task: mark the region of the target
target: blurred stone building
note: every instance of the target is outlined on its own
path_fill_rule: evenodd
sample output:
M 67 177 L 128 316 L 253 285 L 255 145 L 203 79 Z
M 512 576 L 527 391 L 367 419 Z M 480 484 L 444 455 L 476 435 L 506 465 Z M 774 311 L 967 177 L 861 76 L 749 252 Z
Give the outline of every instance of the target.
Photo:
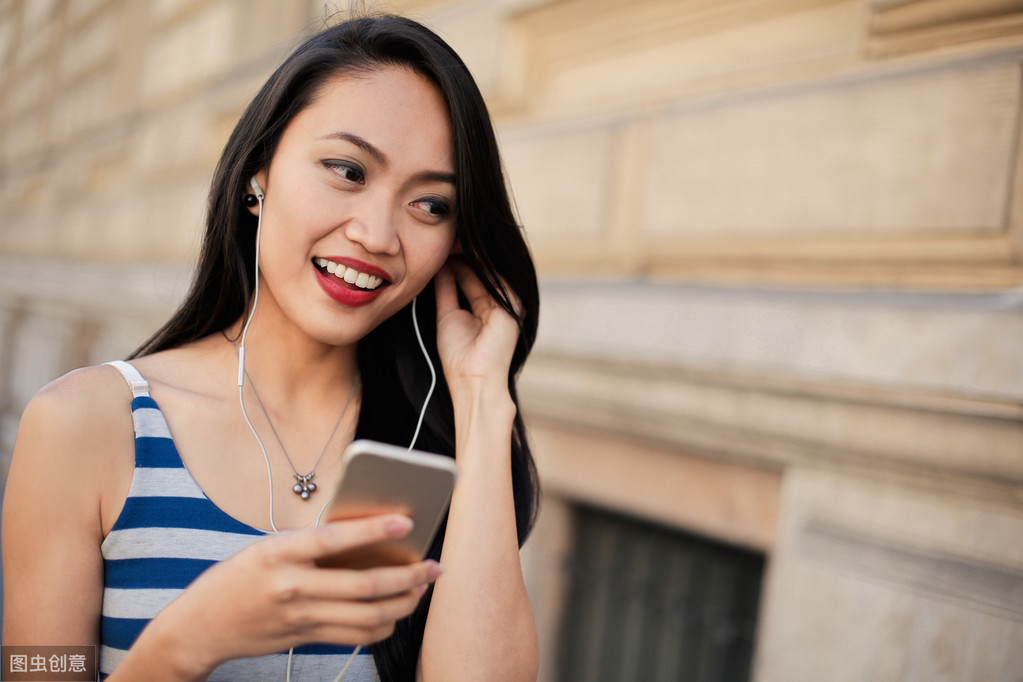
M 543 277 L 541 339 L 521 386 L 547 493 L 540 524 L 523 555 L 544 647 L 544 680 L 1015 681 L 1023 679 L 1023 74 L 1023 1 L 1003 0 L 409 0 L 382 6 L 412 13 L 449 39 L 474 71 L 495 115 L 512 187 Z M 154 329 L 185 292 L 200 233 L 204 191 L 219 151 L 246 101 L 304 32 L 323 24 L 320 0 L 2 0 L 0 10 L 0 448 L 6 469 L 21 409 L 39 387 L 72 367 L 122 357 Z

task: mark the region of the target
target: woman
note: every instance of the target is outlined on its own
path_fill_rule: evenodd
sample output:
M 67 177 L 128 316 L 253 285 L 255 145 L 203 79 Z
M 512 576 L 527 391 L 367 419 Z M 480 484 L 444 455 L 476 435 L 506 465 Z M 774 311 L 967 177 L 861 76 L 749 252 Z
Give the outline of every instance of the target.
M 332 679 L 348 664 L 347 679 L 535 679 L 538 643 L 517 554 L 536 516 L 536 476 L 516 402 L 514 380 L 535 338 L 538 302 L 535 272 L 506 195 L 494 134 L 481 97 L 465 66 L 444 42 L 414 21 L 383 15 L 350 20 L 310 38 L 273 74 L 243 115 L 225 148 L 211 187 L 206 235 L 195 282 L 181 309 L 125 366 L 76 370 L 40 391 L 24 412 L 9 476 L 3 519 L 5 593 L 4 644 L 100 644 L 101 674 L 113 679 Z M 406 566 L 358 570 L 318 568 L 316 558 L 409 532 L 408 520 L 395 514 L 315 526 L 332 481 L 339 472 L 341 451 L 353 438 L 366 438 L 453 455 L 461 473 L 446 521 L 425 561 Z M 428 399 L 432 364 L 442 376 Z M 244 388 L 239 388 L 239 351 L 244 356 Z M 348 647 L 371 644 L 372 657 Z

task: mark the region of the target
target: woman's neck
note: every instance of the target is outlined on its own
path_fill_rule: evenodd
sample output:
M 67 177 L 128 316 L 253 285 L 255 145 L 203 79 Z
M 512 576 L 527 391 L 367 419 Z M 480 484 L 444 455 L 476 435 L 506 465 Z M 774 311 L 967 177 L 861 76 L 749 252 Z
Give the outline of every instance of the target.
M 346 399 L 358 374 L 356 346 L 332 346 L 321 343 L 296 330 L 286 333 L 260 325 L 258 313 L 252 322 L 245 339 L 245 363 L 246 383 L 258 386 L 259 393 L 264 403 L 273 403 L 281 411 L 287 405 L 294 409 L 307 410 L 331 409 Z M 225 336 L 234 340 L 235 351 L 240 351 L 242 320 L 225 331 Z

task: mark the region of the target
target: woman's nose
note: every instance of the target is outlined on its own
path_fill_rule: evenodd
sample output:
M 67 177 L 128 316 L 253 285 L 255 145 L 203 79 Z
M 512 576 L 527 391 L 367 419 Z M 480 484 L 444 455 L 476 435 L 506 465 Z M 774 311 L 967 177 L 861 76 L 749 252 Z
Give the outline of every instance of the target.
M 361 245 L 370 253 L 397 255 L 400 250 L 400 242 L 396 228 L 395 218 L 387 207 L 386 202 L 378 201 L 373 202 L 367 201 L 360 204 L 356 213 L 347 222 L 344 229 L 348 239 Z

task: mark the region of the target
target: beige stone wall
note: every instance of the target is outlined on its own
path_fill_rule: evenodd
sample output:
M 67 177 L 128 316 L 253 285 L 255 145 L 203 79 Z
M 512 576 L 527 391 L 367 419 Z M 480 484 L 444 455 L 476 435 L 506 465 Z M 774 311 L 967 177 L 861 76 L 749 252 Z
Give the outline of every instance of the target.
M 545 676 L 556 654 L 561 562 L 570 548 L 573 503 L 585 501 L 766 552 L 769 565 L 754 675 L 760 682 L 803 680 L 1016 680 L 1023 667 L 1023 184 L 1023 1 L 1010 0 L 406 0 L 389 4 L 424 20 L 452 42 L 476 75 L 494 112 L 514 194 L 543 276 L 542 337 L 521 387 L 548 493 L 542 521 L 524 556 L 543 641 Z M 184 291 L 197 242 L 205 187 L 219 150 L 241 108 L 303 30 L 320 22 L 324 3 L 268 0 L 7 0 L 0 9 L 0 455 L 9 455 L 21 407 L 38 387 L 71 367 L 123 355 L 150 332 Z

